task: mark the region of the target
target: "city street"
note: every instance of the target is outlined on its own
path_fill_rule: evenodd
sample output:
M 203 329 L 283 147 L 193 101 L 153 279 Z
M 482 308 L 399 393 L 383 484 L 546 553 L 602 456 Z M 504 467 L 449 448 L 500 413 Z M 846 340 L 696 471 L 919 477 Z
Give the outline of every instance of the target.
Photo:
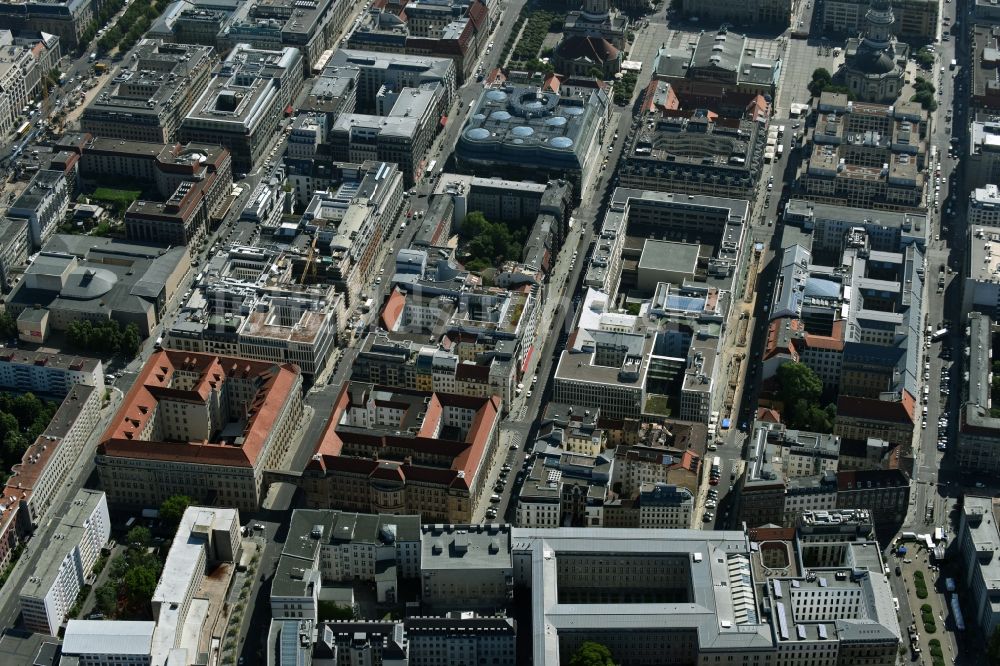
M 53 499 L 47 517 L 39 526 L 27 544 L 26 548 L 0 591 L 0 626 L 9 628 L 17 626 L 19 622 L 20 608 L 19 592 L 25 581 L 35 570 L 41 551 L 49 544 L 62 516 L 68 511 L 73 497 L 87 483 L 94 471 L 94 453 L 101 437 L 121 403 L 122 395 L 120 391 L 112 390 L 109 404 L 102 409 L 99 420 L 90 437 L 84 445 L 80 458 L 80 465 L 74 468 L 75 478 L 68 478 Z M 16 647 L 0 644 L 0 663 L 9 663 L 4 658 L 7 649 L 18 651 Z

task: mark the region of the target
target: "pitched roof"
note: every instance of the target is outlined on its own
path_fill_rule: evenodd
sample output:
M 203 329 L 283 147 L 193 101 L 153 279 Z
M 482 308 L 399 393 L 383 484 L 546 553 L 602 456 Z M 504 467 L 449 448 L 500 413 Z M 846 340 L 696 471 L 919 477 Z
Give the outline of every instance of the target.
M 591 36 L 574 36 L 564 40 L 557 46 L 556 53 L 559 57 L 571 60 L 583 58 L 590 60 L 596 63 L 602 63 L 614 60 L 619 57 L 619 50 L 604 38 Z
M 914 399 L 904 390 L 901 399 L 894 401 L 878 400 L 880 399 L 849 396 L 842 396 L 838 399 L 837 408 L 837 414 L 844 417 L 868 419 L 875 421 L 913 424 L 913 411 Z
M 277 364 L 240 358 L 171 350 L 161 350 L 150 357 L 105 433 L 99 448 L 104 455 L 132 458 L 198 462 L 204 464 L 255 466 L 282 409 L 300 381 L 300 369 L 294 364 Z M 163 398 L 175 401 L 205 403 L 213 391 L 219 391 L 229 378 L 254 378 L 257 382 L 257 394 L 246 404 L 247 416 L 241 444 L 206 440 L 186 442 L 151 441 L 143 439 L 143 433 Z M 173 388 L 173 379 L 177 372 L 194 373 L 198 376 L 187 388 Z

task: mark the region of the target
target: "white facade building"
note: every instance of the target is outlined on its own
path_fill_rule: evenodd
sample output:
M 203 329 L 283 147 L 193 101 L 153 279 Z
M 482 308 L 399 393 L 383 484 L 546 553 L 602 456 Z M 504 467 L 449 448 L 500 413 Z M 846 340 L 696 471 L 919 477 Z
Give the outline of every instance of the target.
M 79 660 L 79 666 L 151 666 L 151 646 L 156 623 L 151 621 L 111 621 L 71 620 L 67 623 L 62 650 L 62 655 Z
M 13 349 L 3 349 L 0 355 L 0 387 L 55 395 L 66 395 L 73 385 L 81 384 L 103 389 L 104 385 L 103 367 L 100 360 L 86 357 L 56 354 L 39 351 L 25 351 Z
M 63 516 L 59 527 L 42 554 L 34 571 L 20 591 L 21 608 L 25 624 L 31 630 L 56 636 L 82 587 L 86 584 L 102 548 L 108 541 L 110 534 L 110 520 L 106 498 L 104 492 L 81 489 L 75 497 L 68 512 Z
M 68 183 L 62 171 L 46 170 L 37 171 L 28 186 L 6 212 L 8 217 L 25 219 L 28 223 L 30 240 L 36 250 L 41 248 L 55 232 L 63 221 L 68 208 L 70 196 Z

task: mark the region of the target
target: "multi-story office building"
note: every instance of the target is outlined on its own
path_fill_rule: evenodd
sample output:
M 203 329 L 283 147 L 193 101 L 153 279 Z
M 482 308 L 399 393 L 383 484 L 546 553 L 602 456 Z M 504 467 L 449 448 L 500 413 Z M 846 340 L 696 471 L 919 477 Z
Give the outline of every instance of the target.
M 194 286 L 195 291 L 182 306 L 180 314 L 164 333 L 163 346 L 176 350 L 237 356 L 254 360 L 296 364 L 304 374 L 315 375 L 323 369 L 344 320 L 344 298 L 330 285 L 303 285 L 293 278 L 290 263 L 285 256 L 277 251 L 255 247 L 233 246 L 210 258 Z
M 19 46 L 26 47 L 31 53 L 37 64 L 37 70 L 40 78 L 46 73 L 58 67 L 58 63 L 62 56 L 61 40 L 58 35 L 46 32 L 45 31 L 17 31 L 12 34 L 12 44 Z
M 63 174 L 58 171 L 45 169 L 37 171 L 28 185 L 7 211 L 7 217 L 24 219 L 28 225 L 29 237 L 33 249 L 38 250 L 45 244 L 63 222 L 68 208 L 70 196 L 68 184 Z
M 44 339 L 50 329 L 61 332 L 73 321 L 85 319 L 96 321 L 116 320 L 123 328 L 135 323 L 141 335 L 149 335 L 163 315 L 166 305 L 191 267 L 187 247 L 166 248 L 147 245 L 136 245 L 108 238 L 57 234 L 53 236 L 29 267 L 6 301 L 6 311 L 19 320 L 20 336 Z M 48 319 L 40 320 L 32 316 L 38 310 L 48 311 Z
M 969 624 L 973 624 L 981 636 L 992 636 L 1000 622 L 1000 561 L 994 555 L 1000 548 L 1000 500 L 989 496 L 979 496 L 967 493 L 964 498 L 957 539 L 960 561 L 961 593 L 969 593 L 964 598 L 963 608 L 973 610 L 966 617 Z
M 31 31 L 51 33 L 58 36 L 67 48 L 78 47 L 80 38 L 90 27 L 94 20 L 99 3 L 88 0 L 33 0 L 25 2 L 16 0 L 10 0 L 0 3 L 0 21 L 6 28 L 17 31 Z
M 603 415 L 612 418 L 635 418 L 651 409 L 655 412 L 653 395 L 662 396 L 679 389 L 680 416 L 682 420 L 708 422 L 713 405 L 720 399 L 716 360 L 721 342 L 718 330 L 708 326 L 696 331 L 697 325 L 688 319 L 668 323 L 631 315 L 607 312 L 608 295 L 592 289 L 585 296 L 575 335 L 561 355 L 554 378 L 553 397 L 558 402 L 600 408 Z
M 781 73 L 781 60 L 765 57 L 756 50 L 750 47 L 746 36 L 729 30 L 705 30 L 689 42 L 683 41 L 676 46 L 663 46 L 658 51 L 654 63 L 654 78 L 669 83 L 672 91 L 686 108 L 707 108 L 727 116 L 742 117 L 750 104 L 766 103 L 764 99 L 756 100 L 758 96 L 774 96 Z M 708 12 L 719 11 L 708 5 L 704 10 Z M 720 11 L 731 11 L 728 7 Z M 773 0 L 759 0 L 766 3 Z
M 494 175 L 507 178 L 529 178 L 542 182 L 555 178 L 565 178 L 573 182 L 575 193 L 585 191 L 599 172 L 600 153 L 599 144 L 611 105 L 604 90 L 595 90 L 585 97 L 566 96 L 529 87 L 508 86 L 484 91 L 471 110 L 456 146 L 456 162 L 460 169 L 473 171 L 478 175 Z
M 903 40 L 925 43 L 934 39 L 939 21 L 939 3 L 927 0 L 892 0 L 891 4 L 895 18 L 894 32 Z M 842 33 L 855 36 L 863 30 L 865 23 L 865 16 L 870 4 L 869 0 L 829 0 L 816 8 L 820 13 L 819 21 L 823 33 Z
M 485 397 L 496 395 L 509 402 L 513 397 L 517 368 L 510 347 L 520 341 L 502 339 L 486 334 L 454 335 L 457 339 L 451 349 L 442 348 L 441 344 L 427 344 L 425 335 L 381 333 L 371 333 L 365 340 L 352 366 L 352 379 L 402 388 L 452 392 L 462 395 Z M 446 338 L 450 341 L 454 334 L 445 333 Z
M 426 521 L 469 522 L 488 501 L 491 490 L 486 477 L 497 455 L 502 404 L 499 397 L 477 398 L 445 393 L 382 387 L 360 382 L 345 382 L 336 399 L 328 424 L 304 473 L 289 478 L 304 489 L 309 506 L 392 513 L 419 513 Z
M 995 184 L 990 183 L 980 188 L 974 188 L 970 194 L 967 211 L 967 218 L 969 227 L 987 227 L 1000 228 L 1000 188 Z
M 270 594 L 271 616 L 276 619 L 307 619 L 313 622 L 318 621 L 318 601 L 324 583 L 363 581 L 375 583 L 378 602 L 395 603 L 400 600 L 399 579 L 419 579 L 421 560 L 421 531 L 419 515 L 358 514 L 327 510 L 296 510 L 293 514 L 287 538 L 272 583 Z
M 894 446 L 903 444 L 906 457 L 910 458 L 909 446 L 918 417 L 919 343 L 923 321 L 923 257 L 915 243 L 905 246 L 902 253 L 873 250 L 863 225 L 845 232 L 844 249 L 835 267 L 813 264 L 810 253 L 797 244 L 785 250 L 771 308 L 772 319 L 765 345 L 762 376 L 766 379 L 776 376 L 779 367 L 787 362 L 803 362 L 813 369 L 828 389 L 836 388 L 839 394 L 835 433 L 847 439 L 862 440 L 875 436 Z
M 411 617 L 403 620 L 406 638 L 409 644 L 409 666 L 436 666 L 443 661 L 450 664 L 465 663 L 486 663 L 501 666 L 513 666 L 517 663 L 516 640 L 517 636 L 516 625 L 513 619 L 505 617 L 482 617 L 466 613 L 451 613 L 444 617 Z
M 221 5 L 213 0 L 191 0 L 179 5 L 171 5 L 155 19 L 146 34 L 147 38 L 182 44 L 198 44 L 215 48 L 219 53 L 225 53 L 232 47 L 228 37 L 228 29 L 233 22 L 245 14 L 246 8 L 233 4 Z
M 965 312 L 972 310 L 988 313 L 995 317 L 1000 316 L 1000 220 L 994 223 L 977 223 L 972 221 L 973 211 L 970 202 L 967 254 L 967 272 L 963 291 Z M 974 213 L 977 218 L 993 218 L 993 209 L 984 207 Z
M 363 15 L 359 23 L 346 39 L 350 49 L 447 58 L 453 60 L 458 83 L 464 82 L 473 76 L 479 55 L 484 51 L 499 17 L 500 2 L 477 0 L 467 2 L 418 0 L 404 5 L 394 3 L 386 6 L 383 12 Z
M 567 452 L 555 441 L 539 454 L 530 465 L 517 497 L 516 524 L 522 527 L 570 527 L 603 526 L 605 504 L 609 497 L 614 460 L 610 452 L 591 455 Z M 542 443 L 536 442 L 536 453 Z
M 327 66 L 316 76 L 311 81 L 307 96 L 299 108 L 301 112 L 323 115 L 329 123 L 341 113 L 354 113 L 357 109 L 359 84 L 362 74 L 359 66 Z
M 707 288 L 709 292 L 734 291 L 737 279 L 748 256 L 747 230 L 749 210 L 748 201 L 701 195 L 678 195 L 617 187 L 614 192 L 584 278 L 584 284 L 613 296 L 624 283 L 629 287 L 637 286 L 648 291 L 653 284 L 666 281 L 676 288 L 695 287 Z M 628 272 L 622 267 L 626 262 L 630 265 Z M 663 241 L 647 245 L 647 240 Z
M 296 48 L 302 55 L 301 65 L 306 75 L 314 67 L 321 67 L 324 52 L 336 46 L 335 40 L 353 7 L 352 3 L 335 0 L 320 0 L 303 4 L 296 0 L 265 0 L 242 7 L 238 10 L 220 38 L 229 48 L 245 42 L 258 49 L 279 50 L 283 47 Z
M 910 245 L 914 245 L 924 252 L 930 227 L 927 213 L 913 211 L 901 212 L 860 208 L 815 202 L 802 199 L 791 199 L 784 208 L 783 219 L 786 224 L 794 224 L 810 234 L 811 252 L 815 255 L 822 255 L 829 258 L 841 256 L 846 246 L 847 231 L 854 228 L 863 228 L 867 234 L 872 250 L 883 252 L 898 252 Z
M 808 544 L 808 550 L 822 560 L 827 560 L 844 543 L 875 541 L 875 526 L 870 511 L 863 509 L 836 509 L 827 511 L 804 511 L 797 519 L 795 527 L 796 537 L 801 544 Z
M 24 108 L 33 97 L 37 89 L 41 70 L 30 49 L 12 43 L 4 44 L 0 43 L 0 134 L 6 135 L 14 131 Z M 3 5 L 0 5 L 0 17 L 3 17 Z
M 630 188 L 678 193 L 689 193 L 749 199 L 753 195 L 763 163 L 767 126 L 748 117 L 721 118 L 706 109 L 692 111 L 661 111 L 647 114 L 641 127 L 634 135 L 634 141 L 628 147 L 618 172 L 621 185 Z
M 422 528 L 421 579 L 421 599 L 425 607 L 437 614 L 453 611 L 473 610 L 491 614 L 506 608 L 513 598 L 511 526 L 498 524 L 475 525 L 461 524 L 424 524 Z
M 832 442 L 830 436 L 787 431 L 778 424 L 757 423 L 751 437 L 752 460 L 739 482 L 741 486 L 739 511 L 741 519 L 754 526 L 770 523 L 792 527 L 805 511 L 822 511 L 834 509 L 868 509 L 878 526 L 898 524 L 906 514 L 909 500 L 909 477 L 899 469 L 839 470 L 832 445 L 825 448 L 796 446 L 791 438 Z M 810 468 L 818 472 L 809 475 Z
M 156 629 L 156 623 L 152 621 L 92 621 L 71 619 L 67 624 L 63 639 L 62 652 L 63 658 L 70 663 L 78 663 L 82 666 L 152 666 L 152 647 Z
M 513 528 L 511 536 L 515 594 L 529 594 L 532 608 L 532 661 L 536 664 L 561 664 L 586 639 L 606 645 L 618 661 L 641 664 L 668 663 L 860 663 L 894 665 L 902 637 L 881 559 L 870 543 L 848 544 L 845 558 L 831 559 L 830 566 L 803 568 L 793 543 L 775 541 L 767 547 L 745 532 L 705 532 L 698 530 L 544 529 Z M 638 612 L 634 604 L 657 605 L 658 613 Z
M 630 498 L 619 498 L 605 502 L 604 509 L 604 527 L 641 529 L 688 529 L 692 527 L 692 519 L 695 506 L 695 497 L 689 489 L 664 483 L 642 484 L 635 496 Z
M 986 115 L 995 115 L 1000 108 L 1000 88 L 996 84 L 996 73 L 1000 60 L 1000 26 L 987 23 L 973 23 L 971 27 L 971 55 L 970 60 L 971 78 L 969 104 L 973 113 L 982 112 Z M 970 149 L 975 150 L 975 123 L 973 129 L 973 140 Z
M 793 10 L 797 3 L 792 0 L 752 0 L 746 3 L 707 3 L 685 0 L 681 5 L 684 16 L 695 16 L 711 25 L 726 23 L 733 23 L 739 25 L 753 25 L 760 24 L 771 25 L 784 29 L 790 26 Z
M 568 221 L 569 193 L 566 185 L 551 181 L 542 183 L 519 180 L 507 180 L 500 178 L 485 178 L 460 174 L 442 173 L 435 187 L 434 196 L 448 195 L 454 200 L 454 216 L 458 225 L 468 212 L 477 211 L 482 213 L 486 219 L 493 221 L 525 222 L 535 220 L 539 215 L 548 214 L 558 218 L 560 222 Z
M 109 539 L 111 526 L 106 497 L 103 492 L 81 489 L 73 499 L 67 512 L 61 516 L 59 525 L 50 542 L 44 547 L 32 573 L 20 590 L 20 603 L 25 626 L 33 631 L 56 636 L 81 590 L 88 580 L 101 550 Z
M 25 264 L 30 253 L 29 225 L 26 219 L 7 216 L 0 218 L 0 282 L 5 290 L 11 286 L 11 277 L 13 269 L 19 268 Z
M 517 666 L 517 634 L 515 620 L 507 617 L 487 617 L 468 612 L 455 612 L 439 617 L 411 617 L 395 621 L 346 621 L 315 623 L 304 620 L 274 620 L 271 629 L 274 643 L 282 645 L 282 654 L 296 654 L 305 660 L 311 656 L 314 662 L 347 653 L 360 662 L 394 666 L 437 666 L 441 664 L 484 663 L 500 666 Z
M 223 594 L 229 590 L 229 574 L 240 560 L 242 548 L 239 514 L 236 509 L 190 506 L 185 510 L 163 565 L 162 573 L 149 601 L 154 622 L 110 620 L 71 620 L 67 625 L 62 648 L 63 657 L 85 666 L 155 666 L 171 663 L 195 663 L 214 635 L 212 628 L 228 616 L 220 611 L 226 602 Z
M 103 382 L 97 385 L 78 384 L 68 390 L 62 403 L 45 430 L 25 451 L 19 464 L 14 465 L 11 476 L 7 479 L 7 494 L 18 495 L 17 507 L 21 529 L 32 530 L 45 521 L 58 492 L 64 485 L 68 476 L 76 467 L 99 420 L 101 403 L 103 399 Z
M 963 470 L 979 473 L 995 473 L 1000 468 L 1000 392 L 995 383 L 998 374 L 993 366 L 1000 353 L 1000 326 L 991 321 L 991 315 L 978 312 L 970 312 L 966 322 L 968 333 L 966 344 L 968 355 L 967 379 L 963 379 L 961 416 L 959 420 L 956 459 Z
M 52 353 L 41 351 L 29 351 L 13 349 L 3 349 L 0 355 L 0 386 L 18 391 L 28 391 L 50 395 L 65 396 L 73 386 L 80 384 L 96 387 L 100 389 L 104 387 L 104 378 L 101 360 L 97 359 Z
M 891 106 L 871 103 L 849 102 L 845 93 L 824 93 L 820 99 L 815 129 L 810 137 L 813 144 L 811 153 L 799 169 L 798 178 L 801 189 L 811 200 L 838 205 L 885 210 L 908 211 L 926 208 L 926 149 L 927 115 L 915 102 L 898 101 Z
M 721 397 L 717 363 L 723 339 L 721 327 L 731 295 L 736 291 L 748 253 L 746 238 L 747 201 L 696 195 L 678 195 L 617 188 L 584 276 L 584 284 L 591 288 L 579 310 L 578 329 L 560 358 L 553 386 L 556 401 L 598 407 L 610 418 L 634 418 L 679 388 L 680 419 L 706 423 Z M 609 306 L 620 291 L 630 289 L 651 294 L 655 303 L 647 315 L 636 316 L 613 312 Z M 646 399 L 652 394 L 661 394 L 652 404 Z
M 125 214 L 126 233 L 129 240 L 146 241 L 168 245 L 186 245 L 195 243 L 217 223 L 232 189 L 232 172 L 230 152 L 222 146 L 203 144 L 164 144 L 103 138 L 94 138 L 84 135 L 82 145 L 65 145 L 70 151 L 79 155 L 78 172 L 81 180 L 102 184 L 127 179 L 153 183 L 162 200 L 139 200 L 132 203 Z
M 356 87 L 357 110 L 361 112 L 374 112 L 376 98 L 382 87 L 397 91 L 407 88 L 420 88 L 430 84 L 441 84 L 443 95 L 439 102 L 441 111 L 450 108 L 456 87 L 456 74 L 454 62 L 449 58 L 407 54 L 399 52 L 383 52 L 348 49 L 338 49 L 327 63 L 323 76 L 340 75 L 355 69 L 359 72 Z
M 396 164 L 403 175 L 405 187 L 412 186 L 421 175 L 426 155 L 440 126 L 443 91 L 442 84 L 434 83 L 417 88 L 403 88 L 393 92 L 384 87 L 379 93 L 377 115 L 342 113 L 333 121 L 329 137 L 333 159 L 358 163 L 375 160 Z
M 648 358 L 653 352 L 656 338 L 640 329 L 641 321 L 635 316 L 601 312 L 607 301 L 607 295 L 590 289 L 583 304 L 576 334 L 566 350 L 561 352 L 553 382 L 553 400 L 562 403 L 598 407 L 605 416 L 612 418 L 635 418 L 641 414 L 646 402 L 646 375 L 648 371 Z
M 152 648 L 153 663 L 166 663 L 163 653 L 170 652 L 181 643 L 180 633 L 191 629 L 184 626 L 190 622 L 197 623 L 195 631 L 201 633 L 199 614 L 188 617 L 205 575 L 211 572 L 210 565 L 239 562 L 242 550 L 241 530 L 239 512 L 234 508 L 214 508 L 202 506 L 189 506 L 184 512 L 165 560 L 160 578 L 150 600 L 151 609 L 157 625 Z M 193 661 L 194 654 L 178 657 L 186 661 Z M 207 609 L 199 609 L 202 614 Z M 162 640 L 169 637 L 172 641 Z
M 98 446 L 97 468 L 112 505 L 132 507 L 156 506 L 173 494 L 185 494 L 200 502 L 255 511 L 267 492 L 263 480 L 264 469 L 278 468 L 300 429 L 302 412 L 301 374 L 297 366 L 199 353 L 163 350 L 151 355 Z
M 1000 122 L 976 120 L 970 123 L 969 140 L 969 150 L 963 161 L 966 185 L 971 188 L 980 188 L 993 184 L 1000 183 Z
M 236 45 L 223 62 L 214 69 L 211 80 L 180 122 L 179 137 L 183 141 L 222 145 L 229 149 L 235 167 L 247 171 L 260 162 L 277 137 L 275 131 L 287 107 L 297 96 L 303 81 L 303 58 L 299 49 L 287 46 L 276 50 L 257 49 L 242 43 Z
M 310 281 L 333 285 L 345 297 L 347 311 L 356 311 L 368 296 L 364 296 L 375 279 L 393 233 L 398 214 L 403 204 L 404 177 L 394 164 L 373 161 L 362 164 L 338 164 L 338 170 L 345 177 L 331 187 L 315 193 L 309 201 L 298 227 L 286 235 L 294 235 L 298 254 L 291 256 L 294 274 L 300 278 L 307 273 Z M 278 237 L 285 236 L 287 229 L 281 229 Z
M 176 132 L 185 116 L 208 85 L 216 58 L 214 50 L 209 46 L 164 43 L 160 40 L 144 39 L 132 50 L 133 55 L 119 70 L 115 77 L 109 80 L 85 109 L 81 118 L 81 129 L 98 137 L 110 137 L 163 144 L 174 140 Z M 209 145 L 219 141 L 208 140 Z

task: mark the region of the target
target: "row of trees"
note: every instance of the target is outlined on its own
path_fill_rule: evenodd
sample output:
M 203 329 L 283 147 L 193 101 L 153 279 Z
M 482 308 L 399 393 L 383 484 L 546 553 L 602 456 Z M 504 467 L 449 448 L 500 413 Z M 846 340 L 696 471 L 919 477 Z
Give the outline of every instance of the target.
M 924 110 L 931 111 L 936 110 L 938 105 L 935 95 L 936 89 L 934 85 L 928 80 L 921 77 L 916 77 L 914 81 L 914 88 L 916 92 L 911 101 L 919 102 Z
M 66 339 L 70 346 L 80 351 L 101 353 L 107 355 L 120 353 L 127 357 L 132 357 L 138 352 L 142 339 L 136 324 L 128 324 L 123 331 L 118 322 L 114 320 L 103 321 L 95 324 L 89 320 L 77 320 L 70 323 L 66 331 Z
M 102 36 L 97 45 L 100 52 L 105 54 L 117 47 L 120 53 L 124 53 L 131 49 L 146 32 L 152 23 L 166 8 L 169 3 L 167 0 L 157 0 L 146 4 L 138 2 L 133 3 L 114 26 Z M 100 21 L 100 25 L 104 25 L 109 17 L 115 15 L 113 11 L 104 21 Z M 117 0 L 118 5 L 115 12 L 122 6 L 122 0 Z
M 623 106 L 628 104 L 632 97 L 633 92 L 637 82 L 637 75 L 633 72 L 624 72 L 620 80 L 615 83 L 613 90 L 613 100 L 615 104 Z
M 0 393 L 0 456 L 1 460 L 0 475 L 5 481 L 9 476 L 11 467 L 20 462 L 29 445 L 45 430 L 58 407 L 58 402 L 44 401 L 29 392 L 22 394 Z
M 935 61 L 935 55 L 925 47 L 923 47 L 916 53 L 915 58 L 917 62 L 922 68 L 929 69 L 933 68 Z
M 779 386 L 779 396 L 784 406 L 783 419 L 789 428 L 826 433 L 832 433 L 837 406 L 831 403 L 823 407 L 820 402 L 823 388 L 821 380 L 809 366 L 802 362 L 784 363 L 778 368 L 777 375 Z
M 98 29 L 107 23 L 124 5 L 124 0 L 108 0 L 101 4 L 101 8 L 97 13 L 94 20 L 90 23 L 81 35 L 78 42 L 78 50 L 82 53 L 89 45 L 96 35 Z
M 494 267 L 507 260 L 520 260 L 528 229 L 522 227 L 512 231 L 502 222 L 493 223 L 487 220 L 480 211 L 473 211 L 467 215 L 462 225 L 460 236 L 467 258 L 464 264 L 467 269 L 473 271 L 481 271 L 490 267 Z
M 562 29 L 562 19 L 550 12 L 534 10 L 528 14 L 527 22 L 513 53 L 512 59 L 525 62 L 537 58 L 546 36 L 550 32 L 555 32 Z

